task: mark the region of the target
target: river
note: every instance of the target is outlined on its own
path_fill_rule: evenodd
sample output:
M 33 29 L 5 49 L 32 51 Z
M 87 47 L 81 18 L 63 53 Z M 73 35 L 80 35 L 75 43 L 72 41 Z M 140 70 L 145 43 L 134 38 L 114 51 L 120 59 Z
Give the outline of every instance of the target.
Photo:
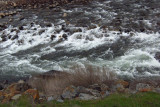
M 67 5 L 51 9 L 16 9 L 20 12 L 12 17 L 13 21 L 8 24 L 6 29 L 0 31 L 0 77 L 5 79 L 6 78 L 23 76 L 27 76 L 35 72 L 45 72 L 51 70 L 64 70 L 69 71 L 73 66 L 77 65 L 84 67 L 88 64 L 93 66 L 97 66 L 101 68 L 107 68 L 114 72 L 120 76 L 125 76 L 133 78 L 137 76 L 153 76 L 160 75 L 160 62 L 155 57 L 156 53 L 160 52 L 160 0 L 97 0 L 85 5 Z M 7 21 L 9 18 L 0 19 L 1 23 Z M 3 40 L 5 35 L 5 40 Z

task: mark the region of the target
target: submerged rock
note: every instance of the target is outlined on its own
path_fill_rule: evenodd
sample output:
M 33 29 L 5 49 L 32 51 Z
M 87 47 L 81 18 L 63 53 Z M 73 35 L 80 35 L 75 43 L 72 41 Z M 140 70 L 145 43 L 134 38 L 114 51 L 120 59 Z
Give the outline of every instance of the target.
M 157 52 L 155 55 L 155 59 L 159 61 L 160 63 L 160 52 Z

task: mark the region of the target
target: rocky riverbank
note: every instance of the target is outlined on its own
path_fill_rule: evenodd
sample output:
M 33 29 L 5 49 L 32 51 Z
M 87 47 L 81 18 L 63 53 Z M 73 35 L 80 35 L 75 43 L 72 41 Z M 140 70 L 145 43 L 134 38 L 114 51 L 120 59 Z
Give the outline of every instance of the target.
M 85 77 L 83 77 L 83 80 L 77 79 L 75 79 L 79 76 L 76 76 L 78 74 L 73 74 L 77 77 L 72 81 L 76 81 L 71 83 L 73 84 L 68 84 L 64 78 L 73 75 L 68 73 L 64 72 L 56 71 L 51 71 L 46 73 L 35 76 L 26 81 L 21 80 L 15 83 L 8 84 L 7 82 L 0 85 L 0 102 L 3 103 L 7 103 L 12 101 L 16 101 L 22 96 L 27 96 L 32 99 L 33 102 L 36 103 L 48 102 L 54 100 L 55 100 L 62 103 L 66 100 L 72 100 L 74 99 L 85 100 L 102 99 L 111 95 L 115 93 L 131 94 L 135 94 L 141 92 L 147 92 L 151 91 L 153 92 L 160 93 L 160 90 L 159 77 L 155 78 L 145 78 L 129 80 L 124 80 L 116 78 L 111 78 L 104 81 L 100 80 L 102 81 L 97 80 L 97 75 L 93 74 L 92 74 L 91 78 Z M 88 79 L 93 82 L 90 82 L 89 84 L 88 80 L 85 80 L 86 83 L 83 83 L 84 79 Z M 82 72 L 79 75 L 81 78 L 82 74 L 81 76 Z M 76 83 L 80 83 L 82 85 L 80 85 Z M 48 83 L 49 87 L 47 87 L 46 83 L 47 85 Z M 83 75 L 84 76 L 87 74 Z M 49 92 L 46 91 L 51 91 Z
M 58 6 L 63 6 L 67 4 L 85 4 L 91 1 L 92 0 L 4 0 L 6 1 L 0 0 L 0 7 L 1 5 L 0 10 L 10 9 L 21 8 L 35 9 L 36 8 L 54 8 Z

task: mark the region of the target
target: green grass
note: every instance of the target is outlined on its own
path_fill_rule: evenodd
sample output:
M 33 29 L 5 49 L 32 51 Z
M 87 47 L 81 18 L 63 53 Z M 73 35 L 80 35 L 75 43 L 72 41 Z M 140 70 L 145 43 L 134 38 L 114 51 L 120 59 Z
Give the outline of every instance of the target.
M 17 102 L 12 102 L 8 104 L 0 104 L 0 107 L 36 107 L 34 106 L 41 107 L 160 107 L 160 94 L 155 93 L 151 92 L 147 92 L 149 93 L 139 93 L 131 95 L 129 94 L 116 94 L 110 95 L 110 96 L 100 100 L 80 101 L 82 100 L 67 100 L 63 103 L 59 103 L 55 101 L 49 102 L 44 103 L 35 105 L 31 104 L 31 102 L 26 98 L 22 98 Z

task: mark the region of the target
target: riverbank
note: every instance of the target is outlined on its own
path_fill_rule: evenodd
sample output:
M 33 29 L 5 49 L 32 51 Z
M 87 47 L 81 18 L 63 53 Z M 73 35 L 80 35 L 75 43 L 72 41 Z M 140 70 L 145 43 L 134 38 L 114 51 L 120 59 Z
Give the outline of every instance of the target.
M 110 96 L 100 100 L 80 101 L 82 100 L 68 100 L 63 102 L 63 103 L 55 101 L 47 102 L 39 104 L 31 104 L 30 100 L 28 98 L 24 97 L 23 97 L 18 101 L 17 102 L 15 101 L 12 102 L 7 104 L 0 104 L 0 107 L 10 107 L 14 105 L 14 106 L 19 107 L 28 107 L 32 106 L 37 107 L 57 107 L 61 106 L 66 107 L 91 107 L 89 106 L 94 107 L 114 107 L 112 106 L 121 107 L 140 107 L 159 107 L 160 105 L 159 101 L 160 97 L 160 94 L 149 92 L 145 93 L 129 94 L 114 94 Z
M 77 71 L 70 73 L 59 71 L 52 70 L 43 74 L 36 75 L 26 81 L 21 80 L 15 83 L 7 84 L 8 83 L 1 85 L 0 94 L 0 100 L 1 104 L 13 104 L 13 103 L 17 104 L 26 102 L 31 101 L 30 105 L 31 104 L 36 105 L 34 106 L 49 104 L 57 106 L 60 105 L 75 104 L 81 105 L 86 104 L 86 105 L 94 103 L 102 105 L 108 103 L 104 103 L 105 101 L 109 102 L 109 101 L 118 97 L 120 102 L 116 102 L 116 106 L 128 105 L 129 104 L 134 104 L 134 100 L 135 101 L 140 99 L 140 101 L 136 103 L 139 104 L 149 101 L 144 99 L 149 98 L 155 98 L 160 97 L 160 89 L 159 78 L 141 78 L 134 80 L 136 79 L 125 80 L 118 78 L 113 72 L 109 72 L 103 71 L 104 72 L 96 71 L 90 68 L 90 70 L 88 71 L 82 71 L 84 70 Z M 126 103 L 120 103 L 125 99 L 127 99 Z M 153 103 L 152 101 L 151 105 L 158 104 L 157 102 Z M 112 103 L 111 105 L 114 104 L 114 99 Z M 150 93 L 144 93 L 146 92 L 152 92 Z M 26 100 L 29 98 L 31 100 Z M 142 96 L 142 98 L 138 97 Z M 154 99 L 155 101 L 158 99 Z M 86 100 L 86 102 L 84 101 L 82 100 Z M 131 103 L 132 101 L 133 99 L 133 103 Z

